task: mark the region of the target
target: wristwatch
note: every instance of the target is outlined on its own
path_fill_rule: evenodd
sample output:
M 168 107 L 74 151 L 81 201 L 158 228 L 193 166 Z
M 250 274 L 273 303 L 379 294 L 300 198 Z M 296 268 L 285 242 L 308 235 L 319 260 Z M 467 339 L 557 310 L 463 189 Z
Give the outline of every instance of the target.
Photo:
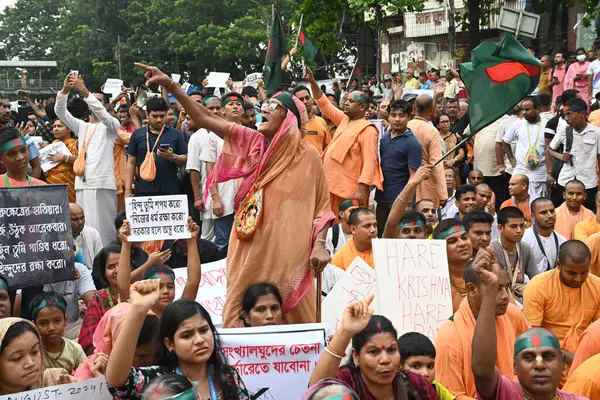
M 175 161 L 177 157 L 176 153 L 175 155 L 174 153 L 170 161 L 173 163 L 175 163 Z

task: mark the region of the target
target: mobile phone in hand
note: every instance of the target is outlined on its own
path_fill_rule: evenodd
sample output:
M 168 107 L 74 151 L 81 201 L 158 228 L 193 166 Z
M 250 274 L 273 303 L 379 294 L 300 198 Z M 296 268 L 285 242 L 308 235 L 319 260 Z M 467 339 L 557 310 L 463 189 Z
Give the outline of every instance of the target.
M 159 146 L 161 150 L 166 151 L 168 151 L 170 149 L 170 145 L 168 144 L 160 144 Z

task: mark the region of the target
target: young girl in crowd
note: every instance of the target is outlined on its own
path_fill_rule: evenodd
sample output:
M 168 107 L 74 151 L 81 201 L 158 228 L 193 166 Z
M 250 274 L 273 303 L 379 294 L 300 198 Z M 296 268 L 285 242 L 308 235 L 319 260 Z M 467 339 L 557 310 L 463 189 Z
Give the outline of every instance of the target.
M 106 377 L 110 392 L 117 399 L 139 399 L 151 380 L 162 375 L 176 373 L 185 377 L 191 382 L 196 382 L 196 391 L 202 399 L 247 400 L 249 396 L 244 384 L 236 370 L 226 364 L 218 334 L 207 311 L 199 304 L 192 300 L 186 299 L 176 301 L 167 307 L 161 319 L 160 340 L 164 343 L 163 356 L 157 366 L 138 368 L 131 367 L 137 338 L 147 313 L 158 300 L 161 295 L 159 279 L 135 282 L 130 289 L 131 307 L 114 347 L 107 366 Z
M 75 181 L 75 175 L 73 171 L 73 165 L 78 155 L 78 143 L 73 133 L 61 120 L 57 119 L 52 122 L 52 132 L 55 139 L 52 143 L 63 142 L 71 154 L 70 156 L 62 153 L 58 153 L 49 156 L 49 160 L 61 163 L 44 173 L 48 184 L 68 184 L 68 195 L 70 203 L 74 203 L 76 199 L 74 187 Z
M 11 302 L 10 298 L 8 285 L 5 279 L 0 276 L 0 319 L 12 316 L 11 315 Z
M 359 400 L 358 395 L 345 383 L 337 379 L 326 378 L 318 382 L 309 388 L 308 390 L 303 396 L 301 400 Z
M 388 319 L 382 316 L 373 316 L 373 310 L 369 307 L 375 296 L 371 295 L 368 300 L 364 300 L 350 305 L 345 309 L 342 319 L 342 325 L 327 346 L 310 377 L 310 386 L 322 379 L 335 377 L 347 384 L 364 400 L 382 400 L 386 399 L 403 400 L 433 400 L 438 398 L 434 388 L 425 378 L 409 371 L 401 371 L 401 362 L 398 348 L 396 330 Z M 344 358 L 345 350 L 352 340 L 352 356 L 346 365 L 339 369 L 339 363 Z
M 131 307 L 131 303 L 121 303 L 112 308 L 101 318 L 93 335 L 93 345 L 95 353 L 87 357 L 76 370 L 73 375 L 79 380 L 85 380 L 100 376 L 104 376 L 108 359 L 114 346 L 115 342 L 119 335 L 126 317 Z M 158 340 L 158 335 L 160 327 L 160 321 L 155 314 L 149 311 L 144 320 L 136 345 L 132 366 L 137 368 L 151 366 L 155 364 L 158 357 L 160 348 Z
M 196 240 L 200 230 L 198 226 L 193 221 L 190 216 L 188 219 L 188 230 L 191 234 L 190 238 L 186 239 L 188 256 L 188 263 L 187 267 L 188 275 L 181 299 L 196 299 L 201 277 L 201 267 L 199 254 Z M 155 264 L 142 271 L 141 279 L 160 279 L 161 298 L 153 305 L 152 310 L 160 319 L 166 307 L 173 302 L 175 295 L 175 274 L 171 268 L 162 264 Z M 122 248 L 118 265 L 118 270 L 117 274 L 120 297 L 121 301 L 127 301 L 129 298 L 129 285 L 139 279 L 134 276 L 131 271 L 131 257 L 130 255 L 132 243 L 128 241 L 128 237 L 131 233 L 129 222 L 125 220 L 122 225 L 119 231 L 119 237 L 122 243 Z M 143 267 L 135 271 L 137 276 Z
M 282 298 L 277 287 L 270 283 L 261 282 L 249 286 L 246 290 L 242 299 L 242 308 L 243 312 L 240 317 L 243 321 L 245 327 L 257 327 L 271 325 L 281 325 L 282 321 Z
M 0 175 L 0 187 L 29 186 L 45 184 L 44 182 L 30 176 L 27 173 L 29 165 L 29 149 L 25 141 L 18 130 L 13 127 L 0 128 L 0 161 L 6 166 L 7 173 Z
M 79 338 L 79 343 L 82 347 L 87 355 L 92 354 L 94 350 L 93 339 L 94 332 L 100 320 L 106 312 L 116 305 L 118 302 L 117 269 L 121 250 L 121 246 L 112 244 L 103 248 L 94 259 L 92 271 L 92 275 L 96 289 L 97 289 L 87 306 L 83 321 Z
M 398 338 L 398 345 L 400 353 L 402 369 L 408 371 L 424 376 L 429 383 L 433 385 L 440 400 L 454 400 L 455 396 L 451 394 L 449 390 L 435 380 L 435 364 L 436 350 L 434 345 L 428 337 L 418 332 L 409 332 Z
M 6 395 L 64 383 L 69 383 L 73 381 L 64 369 L 44 369 L 40 334 L 32 322 L 19 318 L 2 318 L 0 322 L 0 395 Z
M 168 400 L 172 399 L 183 400 L 196 400 L 198 397 L 195 387 L 187 378 L 177 374 L 167 374 L 159 377 L 153 380 L 145 391 L 142 397 L 145 400 Z
M 71 340 L 62 337 L 67 324 L 67 318 L 66 313 L 67 305 L 65 299 L 60 295 L 54 292 L 43 292 L 34 298 L 30 304 L 30 313 L 41 337 L 42 343 L 43 359 L 45 368 L 64 368 L 69 374 L 76 369 L 85 358 L 85 354 L 79 344 Z

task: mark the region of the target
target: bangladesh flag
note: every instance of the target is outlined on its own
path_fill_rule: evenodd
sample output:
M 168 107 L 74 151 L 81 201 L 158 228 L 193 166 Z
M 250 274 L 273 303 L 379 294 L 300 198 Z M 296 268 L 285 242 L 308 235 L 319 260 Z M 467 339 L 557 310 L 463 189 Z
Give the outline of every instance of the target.
M 276 13 L 272 28 L 270 39 L 269 39 L 265 62 L 263 70 L 263 78 L 266 91 L 273 91 L 281 89 L 282 83 L 282 77 L 281 62 L 283 57 L 288 53 L 284 29 L 281 20 L 279 13 Z
M 501 43 L 483 42 L 472 51 L 472 62 L 464 63 L 460 66 L 460 77 L 467 87 L 470 97 L 468 113 L 470 119 L 471 135 L 475 134 L 501 117 L 514 107 L 522 98 L 528 95 L 538 86 L 541 70 L 541 63 L 527 51 L 515 38 L 512 34 L 507 32 Z
M 305 27 L 301 27 L 299 34 L 299 40 L 302 44 L 305 56 L 306 61 L 310 63 L 314 61 L 319 50 L 320 49 L 316 46 L 309 40 L 304 28 Z

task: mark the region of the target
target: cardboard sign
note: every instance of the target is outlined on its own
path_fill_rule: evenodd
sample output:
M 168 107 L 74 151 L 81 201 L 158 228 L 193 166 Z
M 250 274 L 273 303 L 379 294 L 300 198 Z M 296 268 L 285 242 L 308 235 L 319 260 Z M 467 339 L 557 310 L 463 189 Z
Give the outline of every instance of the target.
M 25 392 L 21 392 L 9 395 L 0 396 L 0 400 L 78 400 L 82 399 L 91 400 L 109 400 L 113 399 L 107 388 L 105 377 L 101 378 L 96 378 L 75 383 L 42 388 Z
M 379 298 L 375 271 L 360 257 L 356 257 L 350 266 L 328 294 L 322 304 L 322 321 L 328 323 L 332 328 L 337 329 L 341 323 L 341 319 L 345 309 L 350 304 L 359 301 L 367 299 L 371 294 L 375 294 L 375 298 L 371 305 L 375 312 L 375 314 L 379 314 Z
M 228 73 L 216 72 L 210 72 L 206 79 L 208 80 L 208 84 L 207 87 L 219 88 L 223 88 L 227 87 L 226 83 L 230 76 L 230 74 Z
M 157 240 L 186 239 L 191 237 L 191 233 L 187 230 L 188 208 L 187 196 L 183 195 L 169 195 L 167 196 L 132 197 L 125 199 L 126 205 L 126 216 L 131 226 L 131 234 L 127 240 L 131 242 L 136 242 L 152 240 Z
M 430 96 L 430 97 L 435 98 L 434 91 L 432 90 L 428 90 L 409 88 L 404 88 L 402 94 L 402 95 L 415 93 L 418 96 L 422 94 L 424 94 Z
M 226 258 L 212 263 L 202 264 L 202 275 L 196 300 L 199 303 L 205 308 L 210 315 L 212 321 L 215 326 L 222 326 L 222 319 L 223 309 L 226 298 L 226 288 L 227 284 L 226 277 Z M 187 279 L 187 268 L 174 268 L 175 276 L 175 299 L 181 298 Z
M 108 78 L 105 83 L 104 85 L 103 92 L 115 96 L 119 94 L 122 91 L 123 81 L 119 79 L 116 79 Z
M 248 75 L 246 79 L 246 85 L 254 87 L 255 89 L 258 88 L 258 79 L 261 75 L 261 73 L 260 73 L 256 72 L 258 73 L 253 73 Z
M 67 189 L 67 185 L 40 185 L 38 186 L 14 187 L 0 189 L 0 275 L 7 280 L 9 287 L 13 289 L 41 286 L 45 284 L 74 279 L 74 250 Z
M 55 162 L 50 160 L 49 156 L 54 155 L 59 153 L 71 156 L 72 154 L 64 143 L 59 141 L 55 143 L 50 144 L 39 150 L 40 156 L 41 167 L 44 173 L 60 164 L 59 162 Z
M 270 326 L 255 328 L 219 329 L 223 351 L 230 365 L 236 368 L 240 374 L 247 388 L 252 399 L 266 400 L 285 399 L 300 399 L 307 389 L 310 375 L 324 350 L 327 331 L 327 324 L 301 324 L 295 325 Z
M 427 336 L 434 342 L 437 333 L 442 324 L 446 322 L 453 313 L 450 283 L 445 240 L 413 240 L 391 239 L 377 239 L 372 241 L 374 257 L 375 269 L 380 298 L 386 300 L 379 303 L 380 313 L 390 319 L 400 335 L 409 332 L 419 332 Z

